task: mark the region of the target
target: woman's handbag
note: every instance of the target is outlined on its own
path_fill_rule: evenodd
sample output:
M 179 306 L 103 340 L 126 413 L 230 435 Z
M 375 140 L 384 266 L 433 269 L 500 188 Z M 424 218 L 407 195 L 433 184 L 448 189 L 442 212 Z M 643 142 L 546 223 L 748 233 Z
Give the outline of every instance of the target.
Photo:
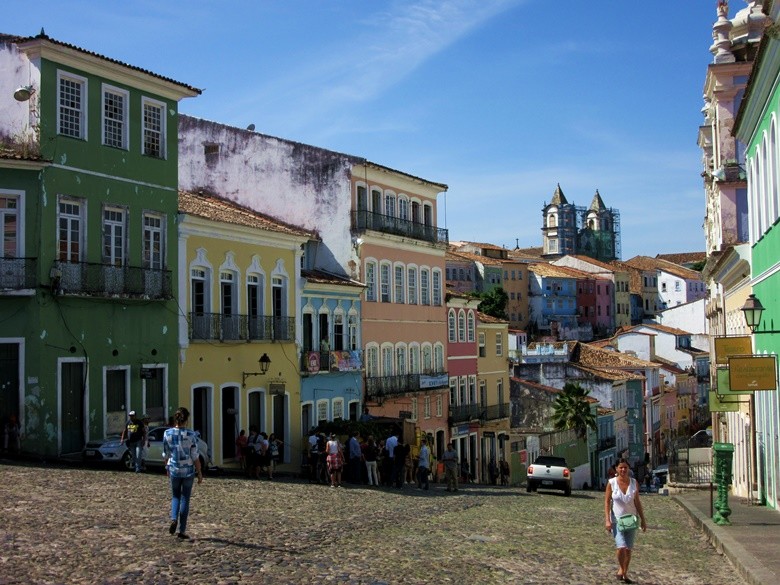
M 639 527 L 638 518 L 636 515 L 632 514 L 621 515 L 617 520 L 617 527 L 619 531 L 624 532 L 622 531 L 634 530 Z

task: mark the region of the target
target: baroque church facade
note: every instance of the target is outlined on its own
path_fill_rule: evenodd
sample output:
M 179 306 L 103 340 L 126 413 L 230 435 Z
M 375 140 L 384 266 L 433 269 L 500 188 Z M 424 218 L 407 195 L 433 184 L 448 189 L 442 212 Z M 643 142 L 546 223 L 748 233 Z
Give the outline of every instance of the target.
M 618 210 L 606 207 L 598 191 L 596 191 L 589 207 L 585 208 L 568 202 L 559 183 L 550 202 L 543 207 L 543 244 L 542 257 L 550 262 L 567 255 L 583 255 L 605 262 L 620 259 L 620 216 Z

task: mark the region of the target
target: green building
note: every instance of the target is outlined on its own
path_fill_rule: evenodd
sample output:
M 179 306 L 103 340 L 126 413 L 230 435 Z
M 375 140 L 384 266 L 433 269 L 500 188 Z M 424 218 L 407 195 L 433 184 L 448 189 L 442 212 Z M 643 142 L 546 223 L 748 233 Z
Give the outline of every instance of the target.
M 129 410 L 146 413 L 153 423 L 165 421 L 177 405 L 178 335 L 176 298 L 178 259 L 176 218 L 178 195 L 177 124 L 179 99 L 198 95 L 200 90 L 154 73 L 47 37 L 42 30 L 40 36 L 23 38 L 0 36 L 0 88 L 19 88 L 0 95 L 0 307 L 0 422 L 17 415 L 22 428 L 22 451 L 47 458 L 80 452 L 86 441 L 122 431 Z
M 765 309 L 753 333 L 753 352 L 760 355 L 778 355 L 780 350 L 780 260 L 780 184 L 778 177 L 780 147 L 778 147 L 780 96 L 780 40 L 774 32 L 780 21 L 780 2 L 764 3 L 764 9 L 771 21 L 763 36 L 734 126 L 734 134 L 744 147 L 747 184 L 749 243 L 751 254 L 751 276 L 750 283 L 754 297 Z M 738 452 L 735 461 L 735 475 L 747 475 L 753 484 L 758 500 L 770 507 L 780 510 L 780 417 L 780 390 L 775 382 L 773 389 L 754 391 L 751 425 L 747 427 L 751 441 L 751 461 L 743 464 Z M 724 437 L 724 442 L 737 442 L 739 434 Z

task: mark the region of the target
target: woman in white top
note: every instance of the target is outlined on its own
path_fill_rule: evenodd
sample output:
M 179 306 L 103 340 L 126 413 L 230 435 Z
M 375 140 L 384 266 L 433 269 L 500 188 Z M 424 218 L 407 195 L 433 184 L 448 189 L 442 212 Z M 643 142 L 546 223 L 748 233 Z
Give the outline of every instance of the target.
M 616 477 L 610 479 L 606 487 L 605 500 L 605 522 L 606 530 L 612 533 L 615 539 L 617 550 L 617 557 L 619 568 L 616 579 L 625 583 L 634 583 L 628 576 L 628 570 L 637 529 L 618 530 L 617 523 L 617 518 L 628 514 L 639 515 L 641 531 L 646 531 L 647 527 L 643 510 L 640 500 L 638 485 L 637 481 L 629 476 L 629 464 L 625 459 L 621 459 L 616 466 Z
M 327 461 L 327 465 L 329 470 L 331 481 L 331 487 L 341 487 L 341 478 L 343 463 L 343 453 L 341 445 L 334 433 L 331 433 L 330 438 L 326 445 Z

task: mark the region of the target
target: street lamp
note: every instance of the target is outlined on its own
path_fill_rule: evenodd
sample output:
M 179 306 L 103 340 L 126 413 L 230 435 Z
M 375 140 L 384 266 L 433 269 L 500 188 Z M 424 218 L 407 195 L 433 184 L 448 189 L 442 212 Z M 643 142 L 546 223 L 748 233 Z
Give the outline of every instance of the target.
M 265 375 L 270 367 L 271 360 L 265 352 L 258 360 L 260 368 L 260 372 L 242 372 L 242 387 L 246 387 L 246 380 L 248 377 L 255 376 Z
M 754 294 L 750 294 L 741 310 L 743 312 L 746 324 L 753 334 L 780 334 L 780 331 L 774 330 L 757 330 L 761 322 L 762 314 L 765 309 L 760 300 Z

